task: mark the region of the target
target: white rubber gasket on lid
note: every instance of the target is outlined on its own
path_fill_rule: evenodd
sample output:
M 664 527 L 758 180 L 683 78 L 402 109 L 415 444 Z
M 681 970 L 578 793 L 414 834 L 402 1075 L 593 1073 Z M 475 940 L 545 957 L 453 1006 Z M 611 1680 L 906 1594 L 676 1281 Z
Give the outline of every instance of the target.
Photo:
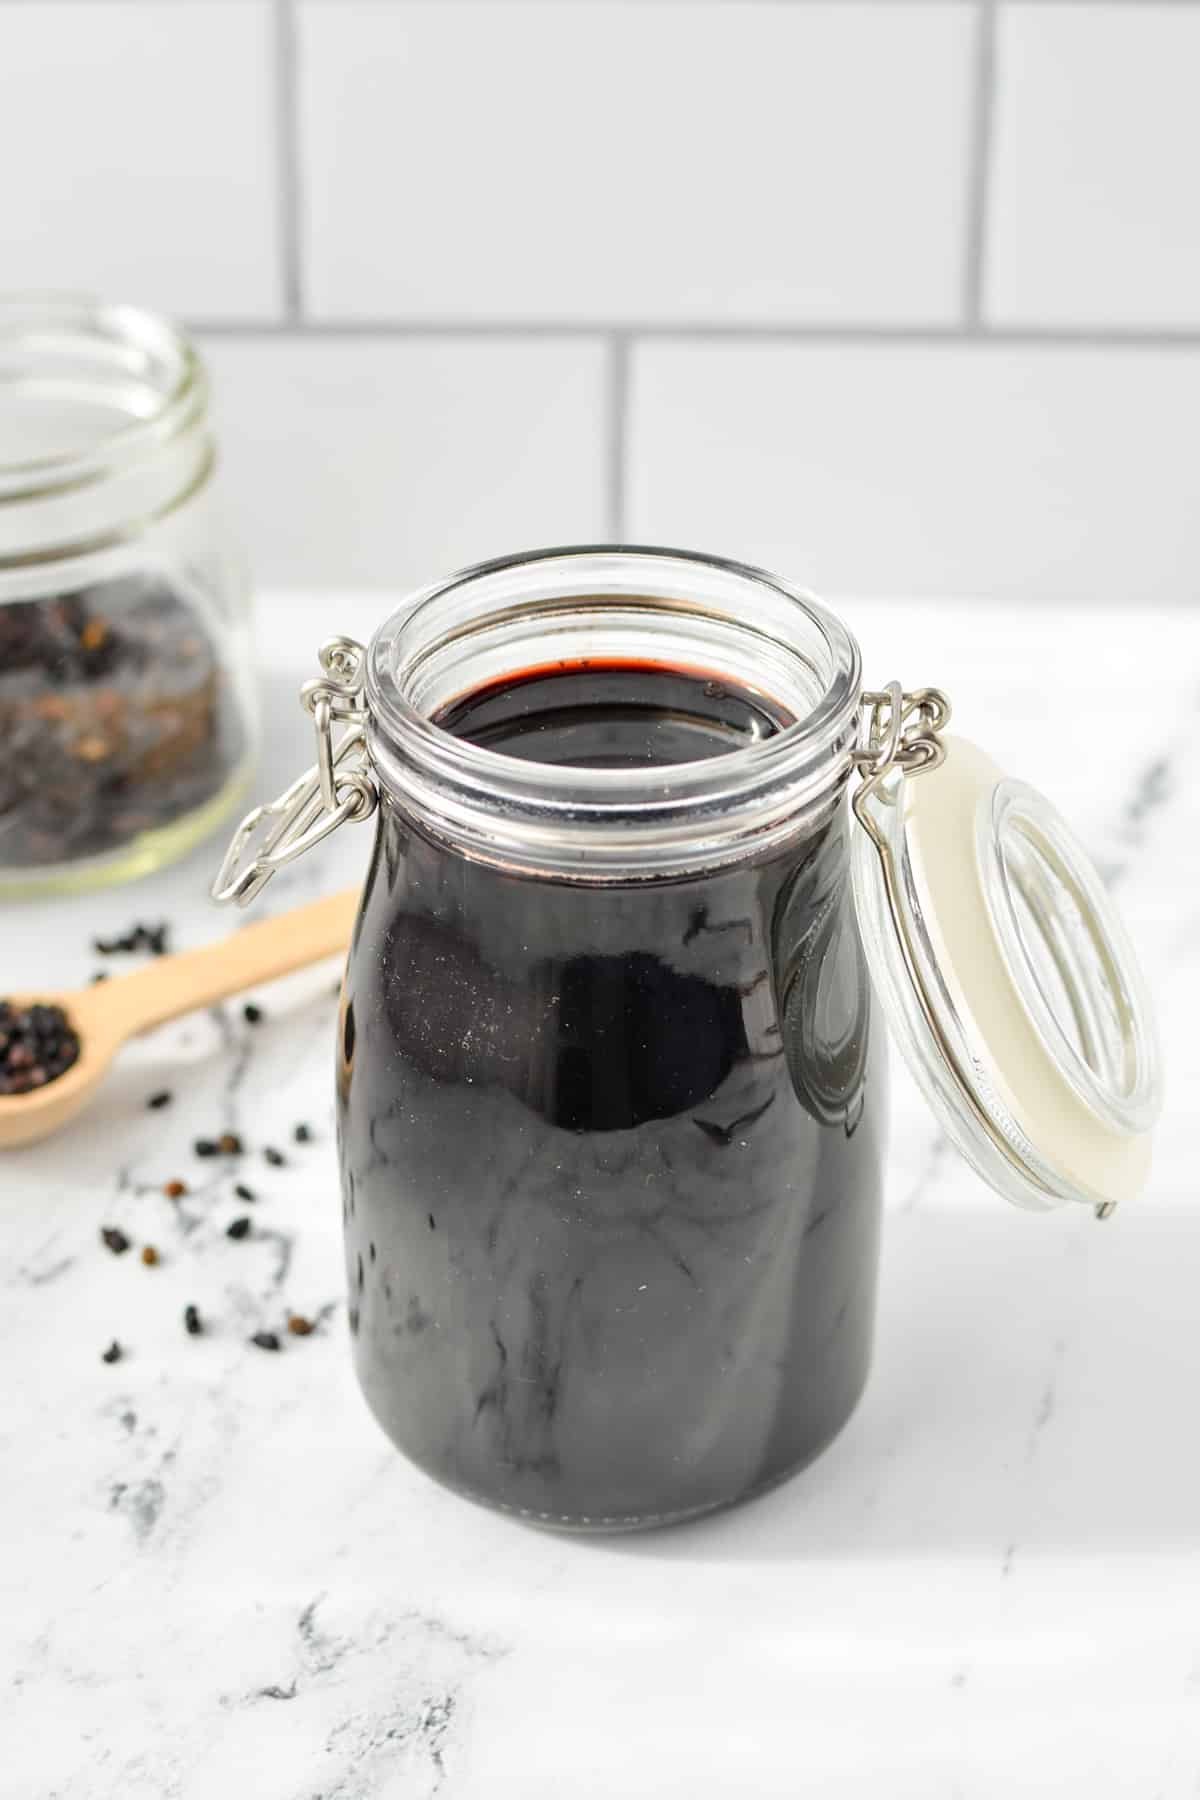
M 1105 1205 L 1133 1197 L 1145 1183 L 1150 1154 L 1149 1131 L 1129 1129 L 1130 1117 L 1152 1114 L 1157 1070 L 1134 1070 L 1126 1109 L 1105 1105 L 1103 1072 L 1092 1071 L 1091 1089 L 1071 1060 L 1083 1061 L 1051 1011 L 1036 969 L 1027 960 L 1022 934 L 995 904 L 998 874 L 987 853 L 998 800 L 1015 789 L 984 753 L 964 740 L 950 738 L 942 766 L 903 783 L 904 836 L 915 897 L 941 983 L 970 1047 L 973 1094 L 1005 1138 L 1036 1173 L 1043 1164 L 1042 1184 L 1061 1197 Z M 1111 908 L 1088 917 L 1088 929 L 1106 949 L 1105 961 L 1118 970 L 1132 969 L 1130 985 L 1140 998 L 1140 980 L 1123 935 L 1115 942 L 1108 931 Z M 1086 858 L 1044 802 L 1039 802 L 1072 852 L 1071 869 L 1087 871 L 1088 881 L 1071 896 L 1073 905 L 1096 878 Z M 1030 999 L 1036 990 L 1046 1004 L 1041 1008 Z M 1153 1043 L 1145 1010 L 1145 1042 Z

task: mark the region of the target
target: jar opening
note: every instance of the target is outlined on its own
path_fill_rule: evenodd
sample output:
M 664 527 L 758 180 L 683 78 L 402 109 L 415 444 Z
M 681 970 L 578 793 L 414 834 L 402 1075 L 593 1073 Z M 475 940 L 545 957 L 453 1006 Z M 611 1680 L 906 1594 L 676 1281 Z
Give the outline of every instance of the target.
M 422 821 L 469 852 L 513 867 L 591 879 L 661 875 L 708 866 L 771 847 L 837 800 L 848 772 L 860 690 L 859 650 L 844 626 L 807 594 L 755 568 L 687 552 L 629 547 L 582 547 L 515 556 L 475 567 L 415 595 L 381 627 L 370 647 L 367 680 L 370 752 L 386 790 Z M 760 699 L 790 724 L 716 756 L 640 767 L 564 766 L 520 759 L 445 731 L 436 721 L 475 691 L 540 667 L 590 661 L 701 669 Z
M 206 432 L 207 384 L 198 353 L 170 323 L 142 309 L 66 296 L 28 296 L 0 301 L 0 571 L 100 549 L 132 536 L 169 511 L 206 480 L 212 458 Z

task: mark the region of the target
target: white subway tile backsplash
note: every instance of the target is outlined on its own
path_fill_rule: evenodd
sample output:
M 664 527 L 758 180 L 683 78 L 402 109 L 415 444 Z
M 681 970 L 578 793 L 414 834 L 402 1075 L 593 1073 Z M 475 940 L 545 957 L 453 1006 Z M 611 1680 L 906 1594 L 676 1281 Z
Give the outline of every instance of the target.
M 6 172 L 0 216 L 0 283 L 10 289 L 66 288 L 212 318 L 272 316 L 279 306 L 271 8 L 257 0 L 227 6 L 184 0 L 165 6 L 115 0 L 67 4 L 0 4 L 0 164 Z
M 1200 327 L 1200 7 L 1145 3 L 1115 6 L 1046 4 L 1000 8 L 998 82 L 987 293 L 987 316 L 999 323 Z
M 0 289 L 87 288 L 210 323 L 230 490 L 262 582 L 404 588 L 468 559 L 532 543 L 613 535 L 622 403 L 612 331 L 627 333 L 626 535 L 705 545 L 787 567 L 828 591 L 1200 601 L 1200 528 L 1194 491 L 1200 397 L 1200 1 L 1003 0 L 995 6 L 995 96 L 987 103 L 987 12 L 964 0 L 210 0 L 0 0 Z M 975 330 L 972 183 L 985 171 L 982 324 Z M 1135 331 L 1139 346 L 1045 340 Z M 1151 349 L 1156 331 L 1187 334 L 1171 348 Z
M 607 537 L 609 445 L 604 401 L 608 368 L 606 346 L 588 339 L 548 343 L 467 339 L 394 341 L 363 337 L 325 339 L 216 337 L 203 346 L 214 380 L 226 496 L 250 555 L 256 582 L 308 587 L 350 584 L 405 590 L 478 558 L 541 544 Z
M 1195 504 L 1195 473 L 1200 454 L 1200 351 L 955 345 L 681 343 L 643 344 L 633 364 L 627 534 L 635 540 L 704 547 L 766 563 L 826 593 L 1190 603 L 1200 602 L 1200 513 Z
M 959 308 L 972 28 L 970 9 L 942 4 L 637 4 L 382 4 L 364 0 L 300 0 L 299 43 L 307 292 L 314 317 L 482 321 L 952 321 Z

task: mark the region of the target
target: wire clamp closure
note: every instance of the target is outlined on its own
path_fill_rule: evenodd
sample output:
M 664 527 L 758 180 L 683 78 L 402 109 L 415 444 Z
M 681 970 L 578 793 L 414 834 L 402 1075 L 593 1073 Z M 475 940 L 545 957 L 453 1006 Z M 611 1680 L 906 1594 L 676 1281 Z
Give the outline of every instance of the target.
M 275 800 L 250 810 L 235 832 L 210 893 L 216 902 L 244 907 L 257 897 L 277 869 L 301 856 L 345 823 L 362 823 L 376 811 L 379 795 L 368 765 L 365 734 L 367 711 L 363 701 L 367 652 L 362 644 L 345 636 L 328 639 L 318 652 L 323 674 L 303 684 L 300 702 L 313 719 L 317 762 Z M 335 743 L 334 724 L 347 727 Z
M 864 713 L 862 743 L 852 754 L 852 761 L 863 781 L 854 798 L 854 809 L 860 821 L 870 831 L 865 805 L 894 768 L 906 775 L 916 775 L 934 769 L 944 761 L 946 751 L 941 735 L 951 719 L 951 702 L 944 692 L 935 688 L 924 688 L 905 693 L 898 682 L 891 682 L 883 692 L 864 691 L 862 698 Z
M 850 758 L 861 779 L 851 803 L 855 816 L 872 841 L 881 859 L 890 897 L 894 873 L 890 846 L 870 804 L 889 777 L 898 770 L 902 777 L 914 777 L 938 768 L 945 759 L 946 751 L 941 734 L 951 718 L 951 701 L 942 690 L 928 687 L 905 693 L 899 682 L 892 682 L 881 692 L 863 691 L 861 703 L 864 711 L 861 742 Z M 899 935 L 904 939 L 896 907 L 891 907 Z

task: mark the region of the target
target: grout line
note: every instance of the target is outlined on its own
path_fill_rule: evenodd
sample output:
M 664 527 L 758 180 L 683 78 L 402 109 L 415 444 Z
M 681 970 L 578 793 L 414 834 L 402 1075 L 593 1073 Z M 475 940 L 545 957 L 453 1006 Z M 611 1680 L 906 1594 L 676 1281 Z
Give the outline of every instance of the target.
M 1080 4 L 1134 6 L 1146 4 L 1146 0 L 1058 0 L 1059 4 Z M 806 6 L 829 5 L 831 0 L 762 0 L 762 3 L 802 8 Z M 77 4 L 79 0 L 0 0 L 0 8 L 6 5 L 36 5 L 40 7 L 56 3 Z M 735 4 L 737 0 L 661 0 L 664 4 L 690 5 Z M 891 8 L 896 0 L 856 0 L 857 5 Z M 1190 5 L 1196 0 L 1158 0 L 1159 4 Z M 398 8 L 406 4 L 428 4 L 428 0 L 394 0 Z M 932 0 L 935 4 L 961 6 L 966 0 Z M 644 4 L 646 0 L 612 0 L 613 4 L 635 5 Z M 146 7 L 164 5 L 164 0 L 139 0 Z M 536 4 L 548 6 L 560 4 L 562 0 L 532 0 Z M 1025 3 L 1045 4 L 1045 0 L 1025 0 Z M 479 0 L 460 0 L 464 4 L 477 4 Z M 94 0 L 97 11 L 105 0 Z M 452 4 L 455 0 L 442 0 L 442 4 Z M 326 4 L 333 5 L 337 0 L 326 0 Z M 1008 0 L 1013 5 L 1023 0 Z M 227 5 L 233 0 L 223 0 Z
M 1147 0 L 1055 0 L 1056 5 L 1079 9 L 1133 12 L 1147 4 Z M 78 0 L 0 0 L 0 10 L 21 5 L 42 8 L 52 4 L 78 4 Z M 761 3 L 801 9 L 810 6 L 829 6 L 832 0 L 761 0 Z M 660 0 L 665 4 L 688 6 L 721 5 L 734 6 L 738 0 Z M 861 9 L 891 10 L 895 0 L 847 0 Z M 1154 0 L 1156 7 L 1179 11 L 1196 6 L 1198 0 Z M 1003 0 L 1006 5 L 1022 9 L 1045 5 L 1047 0 Z M 961 8 L 968 0 L 924 0 L 928 3 Z M 164 7 L 164 0 L 134 0 L 148 8 L 155 6 Z M 612 4 L 636 5 L 646 0 L 610 0 Z M 395 0 L 395 5 L 419 4 L 422 0 Z M 550 6 L 561 0 L 534 0 L 538 4 Z M 94 0 L 96 11 L 100 9 L 105 0 Z M 453 4 L 457 0 L 442 0 L 442 4 Z M 462 0 L 464 4 L 477 3 L 477 0 Z M 331 6 L 335 0 L 326 0 Z
M 1144 8 L 1148 0 L 1054 0 L 1059 6 L 1090 7 L 1094 10 L 1134 10 L 1140 5 Z M 1177 8 L 1195 7 L 1196 0 L 1154 0 L 1155 4 L 1160 7 Z M 1008 6 L 1044 6 L 1047 0 L 1003 0 Z
M 612 339 L 616 333 L 628 344 L 640 339 L 657 342 L 749 344 L 927 346 L 1189 349 L 1200 348 L 1200 327 L 1107 326 L 990 326 L 976 330 L 961 325 L 931 326 L 834 324 L 778 325 L 742 321 L 720 324 L 539 320 L 386 320 L 312 321 L 209 319 L 186 320 L 187 330 L 199 337 L 277 338 L 292 341 L 487 339 L 506 341 Z
M 609 541 L 615 544 L 623 542 L 626 534 L 626 463 L 628 435 L 630 373 L 630 338 L 625 332 L 615 332 L 611 340 L 609 369 L 608 408 L 609 441 L 608 446 L 608 525 Z
M 299 322 L 304 315 L 301 242 L 301 187 L 297 106 L 297 48 L 296 21 L 293 0 L 274 0 L 276 151 L 278 170 L 277 204 L 282 296 L 286 320 L 290 323 Z
M 1055 0 L 1056 4 L 1067 7 L 1133 11 L 1147 4 L 1147 0 Z M 78 4 L 80 0 L 0 0 L 0 7 L 22 5 L 44 7 L 51 4 Z M 801 9 L 807 6 L 828 6 L 831 0 L 760 0 L 765 4 L 773 4 Z M 659 0 L 664 4 L 691 6 L 723 4 L 733 6 L 738 0 Z M 892 9 L 896 0 L 849 0 L 861 8 Z M 1155 0 L 1156 6 L 1177 9 L 1194 7 L 1198 0 Z M 1016 7 L 1044 6 L 1047 0 L 1004 0 L 1005 4 Z M 934 4 L 962 7 L 968 0 L 931 0 Z M 163 6 L 165 0 L 137 0 L 146 7 Z M 635 5 L 644 4 L 646 0 L 612 0 L 613 4 Z M 396 5 L 428 3 L 428 0 L 395 0 Z M 558 5 L 562 0 L 534 0 L 534 4 Z M 94 0 L 97 12 L 105 0 Z M 479 0 L 460 0 L 464 4 L 477 4 Z M 442 0 L 442 4 L 453 4 L 456 0 Z M 326 4 L 334 4 L 336 0 L 326 0 Z
M 967 162 L 967 204 L 963 275 L 963 320 L 968 331 L 977 332 L 983 327 L 984 286 L 991 213 L 991 179 L 996 83 L 996 50 L 997 18 L 994 0 L 980 0 L 977 9 L 972 127 Z

